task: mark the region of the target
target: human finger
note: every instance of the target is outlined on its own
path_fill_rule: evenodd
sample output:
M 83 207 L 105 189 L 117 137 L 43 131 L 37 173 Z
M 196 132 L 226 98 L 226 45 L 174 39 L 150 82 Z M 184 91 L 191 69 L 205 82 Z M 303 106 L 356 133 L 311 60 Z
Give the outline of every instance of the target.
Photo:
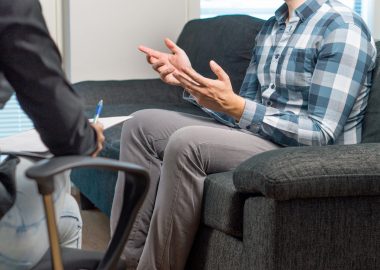
M 157 71 L 158 71 L 158 69 L 166 64 L 164 61 L 158 61 L 152 64 L 152 68 Z
M 158 60 L 158 59 L 152 56 L 146 55 L 147 62 L 150 64 L 153 64 L 157 62 Z
M 190 80 L 183 75 L 179 73 L 175 72 L 174 74 L 173 72 L 173 76 L 180 82 L 183 87 L 183 88 L 188 89 L 192 91 L 195 91 L 199 93 L 204 93 L 204 91 L 200 85 L 199 85 L 195 82 Z
M 209 83 L 209 79 L 206 78 L 201 75 L 194 70 L 195 69 L 189 68 L 185 68 L 183 71 L 190 79 L 197 83 L 201 85 L 207 86 Z
M 165 41 L 165 45 L 169 48 L 171 52 L 176 53 L 180 52 L 182 49 L 179 47 L 172 41 L 168 38 L 165 38 L 164 43 Z
M 214 60 L 211 60 L 210 63 L 210 67 L 214 73 L 218 78 L 220 80 L 224 81 L 229 80 L 229 78 L 228 74 L 224 71 L 222 67 L 217 64 Z
M 145 46 L 140 45 L 138 48 L 139 50 L 147 55 L 152 56 L 156 58 L 159 58 L 160 57 L 162 53 L 160 52 Z
M 167 76 L 175 71 L 175 69 L 173 68 L 168 68 L 160 72 L 160 73 L 162 79 L 166 78 L 166 76 Z

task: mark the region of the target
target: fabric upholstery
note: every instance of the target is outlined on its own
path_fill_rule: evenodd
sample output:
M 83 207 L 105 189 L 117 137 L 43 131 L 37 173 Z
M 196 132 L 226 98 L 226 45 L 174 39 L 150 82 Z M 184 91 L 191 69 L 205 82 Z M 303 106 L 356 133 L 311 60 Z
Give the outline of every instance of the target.
M 199 270 L 199 269 L 224 270 L 253 269 L 251 268 L 244 268 L 242 264 L 243 246 L 243 242 L 239 239 L 226 234 L 217 230 L 204 225 L 201 225 L 194 241 L 192 250 L 188 258 L 186 269 L 190 269 Z
M 281 270 L 303 270 L 307 269 L 320 270 L 336 270 L 359 269 L 373 270 L 380 269 L 380 241 L 380 196 L 369 196 L 367 197 L 353 197 L 302 199 L 298 199 L 286 201 L 278 201 L 263 197 L 252 197 L 246 201 L 244 212 L 243 265 L 240 269 Z
M 243 208 L 245 200 L 248 196 L 237 192 L 233 182 L 233 172 L 226 172 L 210 175 L 208 176 L 205 182 L 203 200 L 203 204 L 202 219 L 204 224 L 227 234 L 237 237 L 242 237 L 243 217 Z
M 348 196 L 367 196 L 380 195 L 380 144 L 361 144 L 359 145 L 348 145 L 317 147 L 283 148 L 278 150 L 266 152 L 255 156 L 244 162 L 234 171 L 234 183 L 238 191 L 245 192 L 261 193 L 268 197 L 280 200 L 287 200 L 295 198 L 308 198 L 325 197 Z
M 94 110 L 94 108 L 99 101 L 100 96 L 104 102 L 104 109 L 111 105 L 139 104 L 159 103 L 160 104 L 173 103 L 177 104 L 186 103 L 182 98 L 182 88 L 168 85 L 164 83 L 159 79 L 147 79 L 143 80 L 132 80 L 110 81 L 84 81 L 74 84 L 74 88 L 82 98 L 86 106 L 85 108 Z
M 380 67 L 379 69 L 380 61 L 380 41 L 376 42 L 377 52 L 377 66 L 374 72 L 373 79 L 373 85 L 370 92 L 368 105 L 363 127 L 363 143 L 380 142 Z

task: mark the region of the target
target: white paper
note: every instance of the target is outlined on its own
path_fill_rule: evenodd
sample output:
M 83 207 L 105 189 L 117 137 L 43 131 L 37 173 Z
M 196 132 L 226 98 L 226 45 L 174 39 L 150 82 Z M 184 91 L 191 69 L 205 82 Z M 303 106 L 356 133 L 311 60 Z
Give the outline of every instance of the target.
M 118 124 L 127 120 L 133 117 L 134 116 L 120 116 L 116 117 L 110 117 L 98 118 L 98 122 L 102 123 L 104 125 L 104 129 L 107 129 Z M 90 122 L 92 122 L 92 119 L 89 119 Z
M 25 131 L 8 137 L 0 138 L 0 151 L 23 151 L 32 152 L 45 153 L 49 151 L 42 141 L 39 135 L 35 129 L 30 129 L 32 130 Z M 104 129 L 106 129 L 132 118 L 132 116 L 120 116 L 118 117 L 109 117 L 99 118 L 98 121 L 104 125 Z

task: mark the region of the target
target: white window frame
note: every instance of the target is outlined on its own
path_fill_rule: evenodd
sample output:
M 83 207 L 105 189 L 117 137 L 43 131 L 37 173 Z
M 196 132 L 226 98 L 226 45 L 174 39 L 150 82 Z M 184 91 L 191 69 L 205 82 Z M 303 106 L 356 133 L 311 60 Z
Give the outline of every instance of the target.
M 380 7 L 380 1 L 378 0 L 363 0 L 362 9 L 362 15 L 364 19 L 365 19 L 375 38 L 380 39 L 380 16 L 376 16 L 375 11 L 379 9 Z M 201 12 L 200 8 L 201 4 L 201 0 L 186 0 L 188 4 L 189 15 L 189 19 L 198 18 L 202 17 L 201 16 Z

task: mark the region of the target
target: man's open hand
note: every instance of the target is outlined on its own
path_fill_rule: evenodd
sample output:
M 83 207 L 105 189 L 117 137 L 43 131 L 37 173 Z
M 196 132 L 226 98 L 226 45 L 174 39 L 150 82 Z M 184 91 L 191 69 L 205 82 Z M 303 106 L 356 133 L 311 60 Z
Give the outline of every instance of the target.
M 172 53 L 166 53 L 162 52 L 143 46 L 139 46 L 140 51 L 146 54 L 147 59 L 148 63 L 152 65 L 152 67 L 155 71 L 159 73 L 161 80 L 168 84 L 175 85 L 180 85 L 180 83 L 173 75 L 174 71 L 175 72 L 183 74 L 184 69 L 192 67 L 190 61 L 186 53 L 172 41 L 166 37 L 165 42 L 167 47 Z
M 234 93 L 230 79 L 224 70 L 214 61 L 210 61 L 210 65 L 211 69 L 217 77 L 215 80 L 204 77 L 190 67 L 184 69 L 183 72 L 185 75 L 176 72 L 172 75 L 179 81 L 181 86 L 195 98 L 196 102 L 202 106 L 215 111 L 223 112 L 233 117 L 237 120 L 239 120 L 244 110 L 245 103 L 245 99 Z

